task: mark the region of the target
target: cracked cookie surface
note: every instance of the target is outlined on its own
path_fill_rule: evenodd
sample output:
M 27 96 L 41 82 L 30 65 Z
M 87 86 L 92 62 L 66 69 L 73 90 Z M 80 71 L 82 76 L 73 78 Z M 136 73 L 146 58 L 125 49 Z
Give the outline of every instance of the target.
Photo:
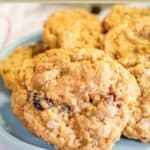
M 13 90 L 12 101 L 12 110 L 17 117 L 24 122 L 24 123 L 31 132 L 42 138 L 47 142 L 55 145 L 59 148 L 65 150 L 76 150 L 80 149 L 85 150 L 107 150 L 111 149 L 113 145 L 119 138 L 130 117 L 128 107 L 136 102 L 136 99 L 140 92 L 135 79 L 128 71 L 110 57 L 100 50 L 92 48 L 87 48 L 77 49 L 67 48 L 65 49 L 54 49 L 40 54 L 32 59 L 26 68 L 23 69 L 19 75 L 16 88 Z
M 130 120 L 123 133 L 126 137 L 131 138 L 138 139 L 144 142 L 150 142 L 150 16 L 148 17 L 143 17 L 139 19 L 136 19 L 134 26 L 129 26 L 126 24 L 122 24 L 115 27 L 108 32 L 105 37 L 104 43 L 104 47 L 105 51 L 130 71 L 135 77 L 139 85 L 141 91 L 141 95 L 138 99 L 138 104 L 133 107 L 131 107 L 132 116 Z
M 97 16 L 90 13 L 85 10 L 77 9 L 74 10 L 68 10 L 58 11 L 50 15 L 45 22 L 44 26 L 43 39 L 46 44 L 51 48 L 71 47 L 76 47 L 80 48 L 85 47 L 96 47 L 96 48 L 100 45 L 98 44 L 102 37 L 102 35 L 100 34 L 102 31 L 101 24 Z
M 16 81 L 17 74 L 18 74 L 23 66 L 24 62 L 33 57 L 39 53 L 44 51 L 47 48 L 42 44 L 33 44 L 35 45 L 20 47 L 16 48 L 10 55 L 0 62 L 0 75 L 3 79 L 6 87 L 11 90 L 12 90 L 15 85 Z
M 133 27 L 136 20 L 137 19 L 141 19 L 139 18 L 150 16 L 150 9 L 148 8 L 142 8 L 130 7 L 126 5 L 114 5 L 111 12 L 105 17 L 103 23 L 104 29 L 105 31 L 109 31 L 112 28 L 117 26 L 121 24 L 127 24 L 131 26 L 133 25 Z

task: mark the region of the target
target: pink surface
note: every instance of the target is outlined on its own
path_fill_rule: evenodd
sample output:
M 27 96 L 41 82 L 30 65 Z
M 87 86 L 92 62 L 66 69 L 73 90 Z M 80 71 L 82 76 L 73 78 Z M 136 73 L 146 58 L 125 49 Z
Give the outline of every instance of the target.
M 78 5 L 57 5 L 45 4 L 41 4 L 35 3 L 37 4 L 1 4 L 0 7 L 0 26 L 1 24 L 0 31 L 0 51 L 4 49 L 4 47 L 13 42 L 25 36 L 38 31 L 41 31 L 43 26 L 43 23 L 46 18 L 51 12 L 61 9 L 66 9 L 74 7 L 78 7 L 80 6 Z M 83 5 L 79 7 L 82 7 L 88 8 L 90 6 L 88 5 Z

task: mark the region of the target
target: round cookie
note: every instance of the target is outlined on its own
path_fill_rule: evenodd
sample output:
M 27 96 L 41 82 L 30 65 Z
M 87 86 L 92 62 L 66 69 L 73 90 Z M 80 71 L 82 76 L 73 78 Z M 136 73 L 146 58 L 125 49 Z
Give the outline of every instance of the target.
M 110 57 L 100 50 L 92 48 L 84 48 L 80 49 L 72 48 L 66 48 L 64 49 L 55 49 L 42 53 L 30 60 L 30 63 L 21 72 L 18 79 L 16 88 L 13 90 L 12 101 L 12 110 L 17 117 L 21 120 L 32 133 L 44 139 L 46 142 L 54 144 L 58 148 L 65 150 L 76 150 L 80 149 L 85 150 L 110 150 L 115 142 L 119 139 L 122 132 L 128 121 L 130 116 L 128 107 L 136 103 L 136 99 L 140 93 L 138 86 L 134 77 L 124 68 Z
M 130 120 L 123 133 L 125 136 L 130 138 L 142 140 L 140 141 L 145 142 L 150 142 L 150 29 L 150 17 L 144 17 L 141 19 L 137 19 L 137 20 L 134 25 L 134 28 L 125 24 L 116 26 L 112 29 L 105 35 L 104 46 L 105 51 L 130 71 L 135 77 L 139 85 L 141 91 L 141 95 L 138 99 L 138 104 L 132 107 L 131 108 L 132 116 Z
M 138 83 L 141 90 L 141 96 L 140 96 L 138 105 L 137 105 L 132 109 L 133 117 L 130 118 L 130 121 L 126 127 L 123 133 L 124 133 L 124 135 L 130 138 L 138 139 L 142 141 L 143 142 L 150 142 L 150 54 L 148 55 L 139 57 L 140 61 L 139 63 L 138 63 L 134 66 L 129 67 L 129 71 L 136 77 Z
M 105 17 L 103 22 L 104 30 L 107 31 L 114 27 L 115 27 L 121 24 L 128 24 L 132 26 L 133 24 L 134 26 L 135 20 L 135 19 L 139 19 L 143 17 L 150 16 L 150 9 L 148 8 L 142 8 L 130 7 L 126 5 L 114 5 L 111 12 Z
M 16 76 L 22 67 L 24 62 L 28 59 L 31 58 L 39 53 L 44 51 L 46 48 L 47 47 L 42 44 L 35 44 L 33 45 L 21 47 L 15 48 L 17 49 L 13 51 L 15 52 L 12 52 L 9 56 L 4 59 L 5 60 L 0 61 L 0 75 L 3 79 L 7 88 L 11 90 L 12 90 L 15 84 L 16 84 L 16 79 L 15 81 Z
M 99 45 L 99 41 L 101 40 L 102 36 L 100 33 L 102 32 L 101 24 L 97 16 L 90 13 L 85 10 L 76 9 L 74 10 L 68 10 L 58 11 L 49 16 L 45 22 L 44 26 L 43 39 L 46 44 L 51 48 L 56 48 L 67 47 L 65 48 L 72 47 L 72 48 L 76 47 L 80 48 L 85 47 L 98 47 Z
M 103 44 L 105 51 L 116 59 L 122 64 L 126 67 L 134 65 L 138 59 L 141 55 L 150 54 L 150 29 L 150 17 L 145 17 L 147 18 L 140 19 L 139 18 L 135 24 L 135 27 L 133 28 L 125 24 L 122 24 L 112 29 L 105 35 Z

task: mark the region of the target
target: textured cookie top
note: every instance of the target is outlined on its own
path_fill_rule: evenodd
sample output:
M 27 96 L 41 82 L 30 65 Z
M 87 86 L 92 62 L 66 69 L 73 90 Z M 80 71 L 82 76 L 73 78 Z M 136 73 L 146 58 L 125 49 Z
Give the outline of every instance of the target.
M 132 106 L 131 110 L 133 113 L 133 115 L 130 120 L 123 134 L 130 138 L 138 139 L 144 142 L 150 142 L 150 88 L 150 16 L 140 18 L 136 19 L 134 25 L 130 26 L 126 24 L 122 24 L 115 27 L 108 31 L 106 35 L 105 34 L 104 47 L 105 51 L 127 68 L 135 77 L 137 81 L 141 91 L 141 95 L 138 99 L 139 104 L 133 108 Z
M 26 125 L 32 132 L 46 140 L 48 142 L 54 144 L 59 148 L 66 150 L 75 150 L 79 149 L 94 150 L 100 149 L 102 150 L 111 149 L 113 144 L 119 139 L 122 131 L 129 119 L 128 106 L 136 101 L 136 99 L 139 94 L 139 89 L 135 80 L 123 67 L 108 56 L 103 51 L 92 48 L 74 49 L 69 48 L 67 49 L 56 49 L 48 51 L 35 57 L 21 73 L 16 89 L 13 91 L 12 104 L 13 111 Z
M 47 20 L 45 21 L 44 28 L 43 38 L 44 42 L 48 44 L 50 48 L 70 47 L 98 47 L 99 45 L 98 43 L 101 37 L 100 34 L 102 29 L 101 28 L 101 24 L 96 15 L 94 15 L 90 13 L 85 10 L 76 9 L 74 10 L 66 10 L 58 11 L 49 16 Z
M 141 8 L 131 7 L 124 5 L 114 5 L 111 12 L 106 16 L 103 22 L 104 27 L 106 31 L 107 31 L 116 26 L 120 24 L 128 24 L 132 26 L 133 25 L 134 25 L 136 19 L 141 19 L 143 17 L 150 16 L 150 9 L 148 8 Z
M 134 27 L 134 28 L 124 24 L 119 25 L 110 30 L 105 36 L 104 44 L 104 48 L 107 53 L 111 55 L 116 59 L 122 64 L 126 67 L 132 66 L 138 63 L 139 60 L 140 62 L 140 57 L 144 55 L 150 55 L 150 17 L 146 17 L 142 19 L 140 19 L 141 21 L 139 22 L 139 18 L 137 21 Z
M 129 102 L 132 98 L 126 95 L 136 95 L 135 92 L 138 89 L 132 87 L 136 87 L 136 83 L 133 77 L 124 69 L 117 62 L 113 61 L 110 57 L 106 55 L 101 51 L 94 49 L 82 48 L 84 49 L 60 49 L 52 50 L 42 54 L 38 55 L 33 61 L 32 66 L 26 69 L 24 74 L 25 80 L 23 77 L 23 82 L 28 90 L 36 90 L 42 92 L 53 99 L 57 100 L 61 99 L 61 91 L 64 95 L 64 97 L 69 97 L 60 101 L 61 103 L 65 100 L 66 102 L 71 103 L 72 102 L 68 99 L 72 99 L 75 95 L 70 94 L 75 92 L 76 96 L 82 101 L 83 99 L 76 93 L 81 93 L 80 96 L 83 94 L 85 97 L 85 92 L 82 93 L 82 91 L 87 91 L 89 95 L 100 93 L 104 96 L 110 92 L 114 92 L 117 97 L 121 96 L 125 102 Z M 26 79 L 26 77 L 28 82 L 30 80 L 29 85 L 25 83 Z M 54 93 L 57 91 L 57 94 Z M 31 71 L 30 73 L 27 71 Z M 60 96 L 59 94 L 60 91 Z M 76 106 L 77 107 L 80 105 Z
M 36 45 L 29 46 L 19 47 L 15 49 L 17 50 L 13 50 L 15 51 L 11 53 L 8 57 L 1 61 L 0 62 L 0 75 L 4 80 L 5 84 L 7 87 L 8 88 L 12 90 L 16 82 L 15 79 L 17 75 L 23 66 L 24 62 L 28 59 L 32 58 L 33 57 L 39 53 L 44 51 L 47 48 L 42 44 L 34 44 Z
M 128 136 L 127 137 L 141 140 L 143 142 L 150 142 L 150 52 L 149 55 L 142 55 L 137 58 L 137 63 L 133 66 L 128 67 L 128 69 L 135 77 L 137 81 L 141 91 L 141 95 L 138 99 L 139 104 L 134 108 L 132 108 L 133 114 L 133 115 L 130 119 L 130 121 L 124 131 L 124 135 Z

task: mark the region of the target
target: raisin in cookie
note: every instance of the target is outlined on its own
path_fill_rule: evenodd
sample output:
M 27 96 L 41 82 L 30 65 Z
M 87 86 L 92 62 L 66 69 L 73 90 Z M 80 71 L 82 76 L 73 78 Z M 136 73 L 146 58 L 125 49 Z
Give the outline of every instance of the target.
M 28 59 L 33 57 L 35 55 L 39 53 L 44 51 L 46 48 L 47 47 L 42 44 L 34 44 L 36 45 L 28 46 L 20 47 L 16 48 L 16 50 L 6 58 L 2 61 L 0 63 L 0 74 L 2 77 L 4 81 L 7 88 L 12 90 L 16 82 L 15 80 L 16 76 L 22 67 L 24 62 Z
M 49 143 L 56 145 L 56 147 L 65 150 L 76 150 L 80 149 L 85 150 L 110 150 L 115 142 L 119 140 L 120 136 L 130 117 L 128 107 L 136 102 L 136 99 L 140 93 L 135 78 L 125 69 L 119 64 L 100 50 L 92 48 L 85 48 L 79 49 L 73 48 L 67 48 L 63 49 L 54 49 L 38 55 L 39 56 L 34 57 L 25 69 L 20 72 L 17 84 L 13 92 L 12 99 L 12 110 L 17 117 L 22 120 L 28 129 L 34 134 L 42 138 Z
M 134 25 L 135 21 L 135 19 L 144 17 L 149 16 L 150 16 L 150 9 L 148 8 L 141 8 L 131 7 L 124 5 L 114 5 L 111 12 L 106 16 L 103 22 L 104 28 L 107 31 L 114 27 L 119 25 L 120 24 L 125 24 Z
M 56 12 L 49 16 L 47 20 L 45 21 L 44 28 L 43 38 L 44 42 L 48 44 L 50 48 L 70 47 L 81 47 L 79 48 L 86 47 L 98 47 L 99 45 L 99 40 L 101 40 L 102 36 L 101 34 L 100 34 L 102 30 L 100 21 L 99 20 L 96 15 L 94 15 L 90 13 L 85 10 L 76 9 L 74 10 L 65 10 Z
M 118 61 L 132 73 L 135 77 L 139 85 L 141 91 L 141 95 L 138 99 L 138 104 L 133 107 L 131 107 L 132 114 L 133 114 L 129 122 L 124 131 L 124 135 L 127 137 L 131 138 L 138 139 L 144 142 L 150 142 L 150 17 L 145 17 L 141 19 L 140 19 L 135 22 L 135 25 L 133 29 L 130 25 L 130 27 L 127 25 L 120 25 L 116 27 L 115 27 L 108 32 L 105 37 L 104 46 L 105 51 Z

